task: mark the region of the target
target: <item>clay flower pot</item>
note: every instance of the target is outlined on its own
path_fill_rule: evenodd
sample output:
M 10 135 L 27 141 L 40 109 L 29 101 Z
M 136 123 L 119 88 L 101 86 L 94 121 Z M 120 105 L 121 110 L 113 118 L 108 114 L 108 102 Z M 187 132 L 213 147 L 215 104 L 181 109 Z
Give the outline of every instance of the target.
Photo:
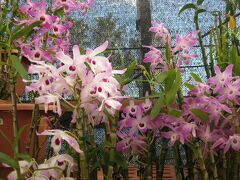
M 22 135 L 20 139 L 20 151 L 21 153 L 25 153 L 26 143 L 28 139 L 29 132 L 31 123 L 33 108 L 34 110 L 34 104 L 28 104 L 24 103 L 26 104 L 17 104 L 17 108 L 18 110 L 17 114 L 18 118 L 18 122 L 19 128 L 23 127 L 25 124 L 26 126 Z M 1 100 L 0 103 L 0 130 L 8 137 L 11 142 L 13 142 L 13 131 L 12 110 L 12 105 L 10 102 Z M 6 153 L 7 154 L 12 157 L 13 156 L 13 152 L 11 148 L 6 139 L 4 139 L 0 134 L 0 152 Z M 39 160 L 43 160 L 45 155 L 45 151 L 46 147 L 45 138 L 44 136 L 38 138 L 39 140 L 39 144 L 43 144 L 42 148 L 39 153 Z M 4 167 L 0 162 L 0 178 L 4 178 L 4 180 L 11 170 L 11 168 Z M 46 129 L 48 129 L 48 123 L 44 121 L 40 121 L 39 130 L 40 132 Z M 40 115 L 46 115 L 44 111 L 44 106 L 40 106 Z M 51 111 L 51 106 L 50 109 Z
M 10 86 L 9 75 L 8 70 L 5 65 L 0 65 L 0 99 L 5 100 L 11 99 L 10 98 Z M 25 90 L 25 84 L 20 76 L 18 75 L 16 82 L 16 92 L 18 96 L 22 96 Z M 7 51 L 3 50 L 1 50 L 0 53 L 1 62 L 6 62 L 7 56 Z M 27 71 L 30 64 L 30 63 L 27 58 L 23 57 L 22 58 L 22 63 L 26 71 Z M 18 54 L 18 50 L 12 50 L 12 55 L 16 55 Z

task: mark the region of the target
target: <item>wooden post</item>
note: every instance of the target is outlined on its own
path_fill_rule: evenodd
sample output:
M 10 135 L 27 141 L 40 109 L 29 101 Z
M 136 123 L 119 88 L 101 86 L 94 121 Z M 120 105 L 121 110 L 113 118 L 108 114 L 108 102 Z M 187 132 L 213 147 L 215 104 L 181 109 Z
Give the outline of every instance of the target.
M 141 47 L 144 45 L 151 45 L 152 43 L 152 36 L 150 32 L 149 33 L 149 29 L 151 26 L 151 0 L 138 0 L 136 1 L 137 9 L 137 20 L 136 24 L 138 26 L 136 27 L 140 34 L 140 37 Z M 149 91 L 150 93 L 150 86 L 146 84 L 143 84 L 143 90 L 140 95 L 144 96 L 145 91 Z M 141 51 L 141 65 L 144 58 L 145 52 L 146 54 L 149 50 L 146 48 L 142 48 Z M 149 69 L 149 64 L 144 64 L 144 65 L 148 71 Z

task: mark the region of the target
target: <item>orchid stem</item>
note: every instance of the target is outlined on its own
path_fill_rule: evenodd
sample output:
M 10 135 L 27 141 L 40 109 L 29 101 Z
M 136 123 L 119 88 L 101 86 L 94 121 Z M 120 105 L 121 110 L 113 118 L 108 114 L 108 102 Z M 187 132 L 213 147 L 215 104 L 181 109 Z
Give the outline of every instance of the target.
M 105 123 L 106 132 L 106 136 L 107 140 L 111 142 L 114 147 L 116 143 L 116 138 L 115 134 L 111 133 L 111 129 L 109 123 Z M 114 169 L 112 165 L 108 165 L 107 170 L 107 174 L 105 178 L 106 180 L 110 180 L 114 177 L 112 177 L 113 175 L 113 171 Z M 111 147 L 109 151 L 109 160 L 110 162 L 113 161 L 114 157 L 114 150 L 115 152 L 114 148 Z
M 239 178 L 239 163 L 238 165 L 239 161 L 239 152 L 234 152 L 233 157 L 234 157 L 233 164 L 233 176 L 232 180 L 238 180 Z
M 84 114 L 80 112 L 82 110 L 78 107 L 80 106 L 80 101 L 79 103 L 78 101 L 76 110 L 77 112 L 77 119 L 76 124 L 77 132 L 77 137 L 81 138 L 79 139 L 83 138 L 83 139 L 80 144 L 80 146 L 83 150 L 80 154 L 79 158 L 80 158 L 79 166 L 78 167 L 78 171 L 80 168 L 80 172 L 81 176 L 80 179 L 83 180 L 88 180 L 89 178 L 87 162 L 86 155 L 85 157 L 86 148 L 85 137 L 86 139 L 85 130 L 85 123 L 83 123 L 84 119 Z
M 210 73 L 207 60 L 206 49 L 205 49 L 203 41 L 202 36 L 200 29 L 199 23 L 198 20 L 198 15 L 196 11 L 194 18 L 194 21 L 196 28 L 197 31 L 199 31 L 198 33 L 199 43 L 201 48 L 202 54 L 203 62 L 205 69 L 207 77 L 208 80 L 210 77 Z
M 37 121 L 38 118 L 39 120 L 39 105 L 37 104 L 34 105 L 34 110 L 33 110 L 31 123 L 29 132 L 27 141 L 26 146 L 26 153 L 28 153 L 29 155 L 31 143 L 33 132 L 35 128 L 35 125 Z
M 90 168 L 90 175 L 89 179 L 92 180 L 96 180 L 97 178 L 97 168 L 92 169 L 93 165 L 92 167 L 92 164 L 93 163 L 97 161 L 97 159 L 95 155 L 94 157 L 92 157 L 92 163 L 90 162 L 89 164 Z M 89 138 L 91 146 L 91 148 L 95 149 L 96 147 L 96 145 L 94 141 L 94 134 L 93 127 L 90 125 L 88 125 Z
M 214 65 L 214 61 L 213 46 L 213 32 L 214 34 L 213 30 L 211 30 L 210 35 L 210 48 L 209 49 L 210 53 L 209 51 L 210 61 L 210 66 L 211 76 L 215 76 Z
M 152 166 L 153 158 L 152 160 L 153 156 L 152 158 L 153 151 L 153 147 L 154 147 L 152 142 L 154 141 L 150 140 L 153 138 L 153 134 L 149 132 L 148 131 L 147 135 L 149 147 L 148 146 L 147 159 L 147 165 L 145 166 L 144 179 L 147 180 L 152 180 Z
M 165 161 L 167 154 L 167 152 L 168 140 L 164 138 L 162 140 L 163 144 L 162 142 L 162 147 L 160 157 L 157 161 L 156 164 L 157 171 L 156 176 L 157 174 L 157 180 L 162 180 L 163 178 L 164 169 Z
M 196 147 L 198 155 L 200 168 L 202 172 L 202 180 L 207 180 L 209 179 L 207 170 L 205 164 L 204 159 L 201 148 L 198 142 L 196 145 Z
M 188 177 L 189 180 L 193 180 L 194 174 L 194 170 L 193 157 L 192 157 L 193 155 L 189 147 L 185 145 L 184 144 L 185 153 L 186 151 L 186 156 L 188 171 L 188 175 L 189 179 Z
M 184 178 L 183 167 L 182 169 L 181 165 L 182 167 L 181 156 L 179 148 L 179 144 L 177 141 L 174 146 L 174 151 L 175 161 L 176 177 L 177 180 L 183 180 Z
M 198 171 L 196 166 L 198 165 L 195 163 L 193 169 L 193 178 L 194 180 L 198 180 L 199 179 L 198 176 Z
M 215 159 L 213 152 L 213 150 L 210 150 L 210 159 L 213 170 L 213 178 L 214 180 L 218 180 L 218 176 L 216 164 Z
M 223 165 L 222 163 L 223 169 L 223 174 L 222 178 L 223 180 L 227 180 L 227 161 L 226 156 L 224 152 L 220 152 L 222 153 L 222 161 Z
M 33 145 L 34 143 L 32 155 L 36 160 L 38 158 L 38 154 L 37 151 L 39 147 L 38 136 L 35 134 L 34 135 L 34 136 Z M 34 132 L 38 132 L 40 120 L 39 118 L 37 119 L 36 119 L 34 128 Z
M 16 93 L 16 78 L 14 72 L 15 71 L 11 68 L 10 67 L 10 71 L 11 79 L 10 77 L 11 87 L 11 94 L 12 108 L 13 132 L 13 136 L 15 140 L 18 134 L 18 123 L 17 110 Z M 19 153 L 20 145 L 18 141 L 16 144 L 16 145 L 13 150 L 14 152 L 14 158 L 16 162 L 16 169 L 15 169 L 17 173 L 17 178 L 20 180 L 24 179 L 23 178 L 21 174 L 20 167 L 18 160 L 17 154 Z M 10 62 L 11 49 L 10 47 L 10 50 L 8 52 L 8 59 Z

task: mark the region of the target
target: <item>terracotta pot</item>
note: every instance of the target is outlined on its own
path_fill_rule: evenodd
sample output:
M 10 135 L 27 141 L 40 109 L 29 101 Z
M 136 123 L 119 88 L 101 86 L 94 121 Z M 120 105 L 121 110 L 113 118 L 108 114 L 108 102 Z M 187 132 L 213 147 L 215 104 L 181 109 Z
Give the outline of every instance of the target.
M 20 151 L 21 153 L 25 153 L 26 144 L 30 128 L 31 121 L 32 117 L 32 113 L 34 106 L 34 104 L 17 104 L 17 106 L 18 112 L 17 112 L 19 124 L 19 128 L 24 127 L 22 126 L 26 125 L 25 129 L 20 139 Z M 13 142 L 13 130 L 12 111 L 12 104 L 8 102 L 4 101 L 0 101 L 0 130 L 8 137 L 11 142 Z M 13 152 L 10 146 L 6 140 L 0 135 L 0 152 L 1 152 L 5 153 L 12 157 L 13 153 Z M 46 143 L 44 143 L 46 137 L 42 136 L 40 137 L 39 138 L 39 144 L 43 144 L 43 148 L 40 150 L 39 155 L 39 160 L 43 160 L 45 155 Z M 0 179 L 2 178 L 6 178 L 7 175 L 9 171 L 9 168 L 3 167 L 1 163 L 0 164 Z M 48 126 L 46 122 L 42 121 L 39 127 L 39 131 L 43 131 L 44 129 L 48 129 Z M 40 105 L 40 114 L 42 115 L 46 115 L 44 112 L 44 107 Z
M 16 92 L 18 96 L 22 96 L 24 94 L 25 90 L 25 86 L 26 86 L 21 77 L 19 76 L 17 77 L 16 86 Z M 28 69 L 30 65 L 30 63 L 28 59 L 23 57 L 22 59 L 22 63 L 26 71 L 28 71 Z
M 16 82 L 16 92 L 18 96 L 22 96 L 25 90 L 25 84 L 20 76 L 18 75 Z M 10 82 L 8 80 L 9 76 L 5 71 L 3 66 L 0 66 L 0 73 L 2 73 L 0 78 L 1 78 L 2 82 L 5 82 L 6 85 L 2 92 L 8 90 L 10 86 Z M 27 58 L 23 57 L 22 58 L 22 63 L 26 71 L 27 71 L 30 64 L 29 60 Z M 4 59 L 6 59 L 7 53 L 5 50 L 1 50 L 0 52 L 1 56 L 1 61 L 3 62 L 7 61 Z M 14 55 L 18 55 L 18 50 L 12 50 L 12 54 Z

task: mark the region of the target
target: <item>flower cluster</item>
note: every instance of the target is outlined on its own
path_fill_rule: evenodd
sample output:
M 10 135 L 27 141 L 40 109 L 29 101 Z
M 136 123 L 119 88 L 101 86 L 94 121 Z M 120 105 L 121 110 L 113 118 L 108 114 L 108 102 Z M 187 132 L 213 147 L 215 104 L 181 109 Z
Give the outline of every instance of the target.
M 36 103 L 44 103 L 47 109 L 49 104 L 53 104 L 53 110 L 60 115 L 61 113 L 60 99 L 64 100 L 65 96 L 73 95 L 77 98 L 79 97 L 81 101 L 80 107 L 85 109 L 89 116 L 89 121 L 94 125 L 105 121 L 105 116 L 102 110 L 106 109 L 109 113 L 113 115 L 115 111 L 121 109 L 121 103 L 117 100 L 122 98 L 120 90 L 121 88 L 119 82 L 114 78 L 114 74 L 123 74 L 126 70 L 113 70 L 108 58 L 98 55 L 101 53 L 107 48 L 109 42 L 106 42 L 94 50 L 87 49 L 86 54 L 81 55 L 79 48 L 76 44 L 73 48 L 73 57 L 68 56 L 62 51 L 57 52 L 56 57 L 58 64 L 57 66 L 40 61 L 35 61 L 31 60 L 32 63 L 29 69 L 29 73 L 37 73 L 39 78 L 33 81 L 31 85 L 26 88 L 29 92 L 33 90 L 38 92 L 40 96 L 36 98 Z
M 181 112 L 181 115 L 177 116 L 172 115 L 163 111 L 155 119 L 151 119 L 149 115 L 149 110 L 151 110 L 151 102 L 148 98 L 145 102 L 138 105 L 134 104 L 134 101 L 130 101 L 129 105 L 123 109 L 122 118 L 118 124 L 119 130 L 117 134 L 121 140 L 117 144 L 117 150 L 123 152 L 131 150 L 134 152 L 142 152 L 147 148 L 146 133 L 150 131 L 155 134 L 159 130 L 161 136 L 167 139 L 169 139 L 172 145 L 178 141 L 182 144 L 193 142 L 199 139 L 205 144 L 205 150 L 216 150 L 223 149 L 225 153 L 230 150 L 240 151 L 240 136 L 238 127 L 240 122 L 239 116 L 240 86 L 240 78 L 232 76 L 233 65 L 229 65 L 224 72 L 221 72 L 218 66 L 215 66 L 216 75 L 208 80 L 207 83 L 196 82 L 195 87 L 190 91 L 188 96 L 184 100 Z
M 40 179 L 45 180 L 53 178 L 56 179 L 74 179 L 72 178 L 71 177 L 71 172 L 73 172 L 74 168 L 74 160 L 70 155 L 66 154 L 62 154 L 60 155 L 58 154 L 45 161 L 41 164 L 37 164 L 37 162 L 33 161 L 28 162 L 24 160 L 20 161 L 19 160 L 20 172 L 24 175 L 24 179 L 31 180 Z M 16 170 L 13 170 L 7 177 L 8 180 L 16 180 L 17 178 L 17 174 Z
M 209 150 L 223 150 L 225 153 L 231 150 L 240 151 L 240 135 L 239 126 L 240 122 L 239 115 L 240 93 L 240 78 L 237 76 L 233 76 L 233 65 L 228 65 L 223 73 L 217 65 L 214 68 L 216 75 L 208 79 L 206 83 L 195 77 L 195 85 L 191 87 L 187 97 L 177 97 L 182 99 L 180 103 L 176 101 L 170 104 L 163 103 L 158 115 L 153 118 L 149 115 L 151 105 L 151 101 L 147 99 L 144 103 L 137 105 L 131 100 L 129 105 L 123 109 L 122 118 L 118 124 L 118 136 L 120 140 L 117 144 L 117 150 L 124 152 L 131 150 L 138 153 L 143 151 L 148 147 L 147 136 L 149 132 L 155 135 L 159 134 L 170 141 L 172 145 L 179 141 L 182 144 L 193 144 L 200 140 L 205 146 L 205 153 Z M 196 55 L 188 55 L 189 51 L 198 40 L 194 37 L 198 32 L 193 32 L 183 37 L 177 34 L 177 41 L 175 47 L 171 49 L 172 56 L 179 54 L 179 58 L 175 66 L 169 66 L 160 50 L 152 46 L 147 46 L 151 50 L 145 56 L 144 62 L 151 62 L 152 69 L 153 73 L 159 64 L 163 67 L 168 66 L 171 71 L 163 72 L 162 75 L 169 76 L 168 72 L 175 71 L 182 62 L 182 58 L 186 56 L 191 58 Z M 159 38 L 166 43 L 168 38 L 169 44 L 171 38 L 168 32 L 163 25 L 154 23 L 154 27 L 149 30 L 156 33 L 156 38 Z M 167 88 L 163 86 L 163 97 L 167 95 Z M 184 63 L 188 63 L 186 58 Z M 162 102 L 167 99 L 162 98 Z M 176 93 L 172 95 L 177 96 Z
M 66 132 L 59 130 L 45 130 L 45 131 L 37 135 L 52 135 L 51 146 L 54 150 L 55 155 L 52 157 L 44 161 L 43 163 L 39 164 L 35 161 L 34 160 L 28 161 L 25 160 L 19 161 L 20 171 L 24 176 L 24 179 L 34 180 L 35 179 L 52 179 L 50 178 L 59 179 L 74 179 L 72 178 L 71 177 L 71 172 L 73 172 L 74 168 L 75 165 L 74 160 L 70 155 L 66 154 L 58 154 L 59 151 L 61 146 L 62 140 L 64 140 L 72 147 L 73 147 L 76 152 L 80 153 L 82 152 L 79 147 L 77 140 Z M 13 180 L 17 179 L 17 174 L 16 170 L 14 170 L 7 176 L 8 180 Z
M 23 5 L 20 9 L 23 19 L 17 20 L 18 25 L 30 26 L 35 23 L 40 24 L 35 27 L 35 32 L 30 38 L 26 39 L 19 39 L 15 42 L 17 46 L 21 48 L 21 54 L 29 59 L 36 60 L 43 60 L 51 62 L 55 62 L 55 59 L 53 55 L 56 52 L 60 51 L 69 52 L 69 31 L 73 24 L 67 18 L 62 16 L 61 13 L 56 12 L 64 11 L 67 15 L 71 11 L 76 10 L 80 10 L 85 14 L 88 8 L 93 6 L 93 0 L 89 0 L 88 2 L 84 2 L 78 3 L 74 0 L 64 1 L 61 0 L 53 1 L 52 7 L 53 7 L 52 11 L 48 10 L 46 0 L 39 1 L 41 2 L 35 1 L 33 2 L 29 0 Z
M 159 65 L 161 66 L 159 68 L 165 71 L 170 68 L 176 66 L 172 64 L 176 64 L 179 68 L 183 63 L 187 65 L 189 64 L 191 59 L 195 58 L 198 56 L 195 54 L 190 54 L 190 51 L 198 41 L 199 40 L 195 37 L 198 33 L 198 31 L 192 32 L 186 35 L 187 36 L 182 36 L 178 34 L 176 38 L 176 45 L 173 49 L 172 47 L 172 43 L 170 34 L 166 27 L 162 23 L 160 24 L 155 22 L 151 22 L 153 26 L 148 30 L 150 31 L 154 33 L 155 33 L 155 38 L 160 39 L 162 45 L 166 45 L 170 50 L 171 52 L 167 55 L 171 57 L 170 62 L 167 62 L 162 54 L 160 50 L 159 50 L 153 46 L 143 46 L 150 49 L 150 50 L 147 54 L 146 52 L 143 62 L 147 63 L 151 63 L 152 72 L 155 72 L 156 67 Z M 178 61 L 176 62 L 173 61 Z
M 124 108 L 122 113 L 121 114 L 121 119 L 118 123 L 118 130 L 117 134 L 118 136 L 121 140 L 117 143 L 116 147 L 118 151 L 124 152 L 128 152 L 130 150 L 135 153 L 139 153 L 145 150 L 146 150 L 147 145 L 146 140 L 146 135 L 147 130 L 156 128 L 154 123 L 151 119 L 148 112 L 150 111 L 152 106 L 152 102 L 148 99 L 146 99 L 143 103 L 137 104 L 135 104 L 133 100 L 130 100 L 129 105 Z
M 240 146 L 239 139 L 240 139 L 238 127 L 239 125 L 239 119 L 238 114 L 240 95 L 239 91 L 240 89 L 240 81 L 239 77 L 232 76 L 233 65 L 229 65 L 222 73 L 218 66 L 215 66 L 216 75 L 208 80 L 207 84 L 198 82 L 195 89 L 190 92 L 190 97 L 186 98 L 185 103 L 184 112 L 185 110 L 184 116 L 187 121 L 194 121 L 198 127 L 197 135 L 203 142 L 212 144 L 212 149 L 224 149 L 224 152 L 228 152 L 231 148 L 236 151 L 240 151 Z M 191 108 L 196 108 L 202 111 L 207 113 L 207 119 L 204 121 L 191 112 Z

